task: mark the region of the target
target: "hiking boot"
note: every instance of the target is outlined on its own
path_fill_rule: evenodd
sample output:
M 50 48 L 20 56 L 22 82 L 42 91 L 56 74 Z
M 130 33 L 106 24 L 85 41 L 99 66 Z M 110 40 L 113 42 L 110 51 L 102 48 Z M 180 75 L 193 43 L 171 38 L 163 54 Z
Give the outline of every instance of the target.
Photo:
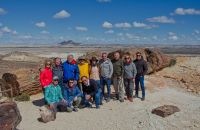
M 100 109 L 100 106 L 96 106 L 96 109 Z
M 75 112 L 78 112 L 78 109 L 77 108 L 73 108 L 74 113 Z
M 142 96 L 141 101 L 144 101 L 145 99 L 145 97 L 143 97 Z
M 110 102 L 110 98 L 108 98 L 107 97 L 106 102 Z
M 136 96 L 133 96 L 133 98 L 138 98 L 138 95 L 134 95 Z
M 131 97 L 127 99 L 131 102 L 133 102 L 133 98 L 132 99 Z
M 116 99 L 119 100 L 119 96 L 120 95 L 116 94 Z
M 123 101 L 124 103 L 124 99 L 123 99 L 118 100 L 122 103 Z

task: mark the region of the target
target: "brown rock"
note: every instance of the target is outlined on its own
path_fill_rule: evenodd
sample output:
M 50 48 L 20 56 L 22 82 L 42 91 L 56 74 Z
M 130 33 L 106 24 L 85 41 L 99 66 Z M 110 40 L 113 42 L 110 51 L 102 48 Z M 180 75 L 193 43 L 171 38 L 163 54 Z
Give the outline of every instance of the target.
M 19 110 L 16 103 L 14 102 L 1 102 L 0 105 L 0 130 L 9 130 L 16 129 L 17 125 L 21 122 L 22 118 L 20 114 Z
M 166 117 L 171 115 L 175 113 L 175 112 L 179 112 L 181 110 L 177 107 L 172 105 L 163 105 L 165 106 L 161 106 L 156 108 L 152 110 L 152 113 L 162 117 Z

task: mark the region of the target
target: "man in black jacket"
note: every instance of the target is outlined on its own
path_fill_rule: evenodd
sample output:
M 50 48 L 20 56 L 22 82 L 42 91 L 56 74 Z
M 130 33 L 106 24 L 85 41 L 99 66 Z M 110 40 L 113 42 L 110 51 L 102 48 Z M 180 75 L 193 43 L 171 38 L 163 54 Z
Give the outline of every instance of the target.
M 136 55 L 136 60 L 134 60 L 135 66 L 136 64 L 137 74 L 135 80 L 135 97 L 138 97 L 138 93 L 139 85 L 140 84 L 142 92 L 142 99 L 140 100 L 144 101 L 145 99 L 145 91 L 144 80 L 144 76 L 147 72 L 148 68 L 147 67 L 147 63 L 143 58 L 140 52 L 137 52 Z
M 89 102 L 93 99 L 95 102 L 96 108 L 98 109 L 101 107 L 99 106 L 100 104 L 101 88 L 99 88 L 97 82 L 95 80 L 91 79 L 89 79 L 85 76 L 84 76 L 82 77 L 81 78 L 82 83 L 83 95 L 84 105 L 87 107 L 92 107 L 92 104 Z

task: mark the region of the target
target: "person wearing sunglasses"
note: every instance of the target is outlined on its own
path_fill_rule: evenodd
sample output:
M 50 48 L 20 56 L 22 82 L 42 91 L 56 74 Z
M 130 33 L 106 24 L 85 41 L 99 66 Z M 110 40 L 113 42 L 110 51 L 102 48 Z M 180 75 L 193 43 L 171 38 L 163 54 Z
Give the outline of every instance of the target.
M 130 54 L 126 54 L 124 58 L 124 82 L 125 90 L 127 97 L 127 99 L 131 102 L 133 102 L 133 92 L 135 79 L 137 72 L 136 67 L 132 60 L 131 59 Z
M 43 90 L 43 94 L 44 92 L 46 87 L 52 83 L 52 78 L 53 76 L 51 66 L 51 61 L 50 60 L 46 60 L 45 63 L 45 68 L 44 69 L 40 71 L 40 82 Z
M 79 104 L 80 106 L 82 94 L 78 86 L 76 85 L 74 85 L 74 80 L 72 79 L 70 79 L 67 84 L 64 84 L 63 93 L 64 98 L 67 102 L 67 111 L 69 112 L 73 111 L 77 112 L 78 110 Z
M 134 60 L 135 66 L 136 64 L 137 74 L 135 80 L 135 97 L 138 98 L 139 84 L 141 87 L 142 92 L 142 96 L 141 100 L 144 101 L 145 99 L 145 91 L 144 80 L 144 76 L 147 72 L 148 71 L 147 64 L 147 63 L 143 58 L 141 54 L 141 52 L 137 52 L 136 55 L 136 60 Z
M 99 104 L 100 106 L 101 90 L 98 86 L 97 82 L 95 80 L 91 79 L 89 79 L 85 76 L 83 76 L 82 78 L 81 76 L 83 91 L 83 102 L 85 107 L 87 107 L 91 108 L 92 107 L 92 103 L 94 100 L 97 109 L 101 108 L 100 107 Z
M 58 108 L 58 106 L 63 105 L 61 106 L 66 106 L 67 101 L 63 98 L 61 88 L 58 84 L 58 80 L 59 80 L 58 76 L 54 76 L 53 79 L 52 83 L 45 88 L 45 101 L 47 102 L 47 106 L 48 104 L 50 109 L 51 110 L 55 112 L 57 112 Z
M 78 62 L 79 74 L 79 78 L 78 85 L 81 91 L 82 91 L 82 87 L 81 78 L 83 76 L 85 76 L 89 78 L 89 64 L 87 60 L 84 56 L 80 56 L 82 57 L 79 57 Z

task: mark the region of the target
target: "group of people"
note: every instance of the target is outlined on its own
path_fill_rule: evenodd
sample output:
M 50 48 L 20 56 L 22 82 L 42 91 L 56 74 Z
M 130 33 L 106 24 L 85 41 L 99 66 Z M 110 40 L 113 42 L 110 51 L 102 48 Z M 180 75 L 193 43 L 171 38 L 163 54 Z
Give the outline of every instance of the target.
M 57 111 L 58 106 L 65 106 L 66 111 L 70 112 L 74 111 L 77 112 L 79 107 L 87 107 L 91 108 L 94 103 L 98 110 L 104 99 L 107 103 L 113 98 L 114 100 L 118 100 L 123 103 L 126 98 L 131 102 L 133 102 L 133 98 L 138 98 L 139 85 L 141 86 L 142 94 L 141 100 L 144 102 L 145 98 L 144 76 L 147 72 L 147 63 L 143 58 L 140 52 L 136 52 L 136 59 L 133 61 L 131 58 L 130 54 L 126 54 L 122 59 L 119 52 L 116 51 L 113 56 L 113 60 L 109 60 L 107 53 L 102 53 L 102 57 L 99 61 L 97 57 L 92 57 L 89 61 L 83 57 L 81 57 L 76 61 L 72 55 L 68 55 L 67 60 L 63 64 L 60 58 L 55 58 L 53 67 L 51 61 L 45 61 L 45 67 L 40 73 L 40 80 L 44 95 L 45 102 L 49 107 L 51 109 Z M 115 92 L 115 95 L 111 97 L 111 84 L 113 84 Z M 105 87 L 107 87 L 107 93 L 105 93 Z M 135 87 L 135 95 L 132 94 Z

